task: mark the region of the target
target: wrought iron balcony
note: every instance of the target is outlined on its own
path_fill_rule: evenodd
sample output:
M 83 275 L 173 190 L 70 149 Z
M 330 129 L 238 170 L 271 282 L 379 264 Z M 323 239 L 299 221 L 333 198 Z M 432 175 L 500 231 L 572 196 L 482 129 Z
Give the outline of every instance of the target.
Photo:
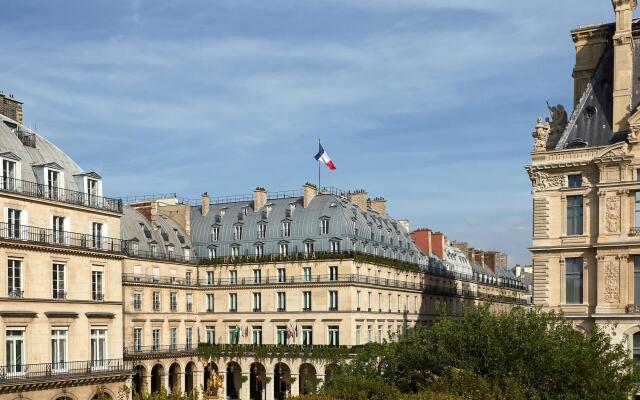
M 128 245 L 124 252 L 130 257 L 165 261 L 169 261 L 181 263 L 189 263 L 194 264 L 198 262 L 197 257 L 193 256 L 186 257 L 181 255 L 177 255 L 174 253 L 166 253 L 158 251 L 145 251 L 136 249 Z
M 54 290 L 53 293 L 53 299 L 56 300 L 66 300 L 67 296 L 67 293 L 63 291 L 59 290 Z
M 13 240 L 37 244 L 41 244 L 87 250 L 116 253 L 122 253 L 126 246 L 126 241 L 119 239 L 99 236 L 95 236 L 88 234 L 69 232 L 24 225 L 19 225 L 2 222 L 0 225 L 0 239 Z
M 124 347 L 123 352 L 125 358 L 127 359 L 156 357 L 159 355 L 167 355 L 192 354 L 197 353 L 198 347 L 192 344 L 185 344 L 155 345 L 149 346 L 142 346 Z
M 183 278 L 179 278 L 172 276 L 141 275 L 139 274 L 122 274 L 122 283 L 135 283 L 152 284 L 171 285 L 194 286 L 198 283 L 194 280 L 188 280 Z
M 18 299 L 23 298 L 25 292 L 19 289 L 14 288 L 9 290 L 8 295 L 11 299 L 12 298 Z
M 128 374 L 132 371 L 132 365 L 122 359 L 106 359 L 102 360 L 78 361 L 49 363 L 6 365 L 0 366 L 0 386 L 11 384 L 16 385 L 20 383 L 29 383 L 29 381 L 41 381 L 44 379 L 67 379 L 73 376 L 97 376 L 101 374 L 121 373 Z
M 51 200 L 106 211 L 118 213 L 122 213 L 123 207 L 123 203 L 121 199 L 103 197 L 57 187 L 51 187 L 39 183 L 21 180 L 5 176 L 0 176 L 0 192 L 14 193 L 31 197 Z

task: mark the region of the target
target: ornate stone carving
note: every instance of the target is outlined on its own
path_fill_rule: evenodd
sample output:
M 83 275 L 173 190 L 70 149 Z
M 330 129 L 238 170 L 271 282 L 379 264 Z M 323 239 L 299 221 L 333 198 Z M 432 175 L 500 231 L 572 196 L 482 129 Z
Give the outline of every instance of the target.
M 584 173 L 582 177 L 583 185 L 588 186 L 595 186 L 599 181 L 599 171 L 591 171 Z
M 551 121 L 547 117 L 547 122 L 550 126 L 550 135 L 561 135 L 564 131 L 567 125 L 568 121 L 568 116 L 566 111 L 563 105 L 559 104 L 555 106 L 550 106 L 547 100 L 547 106 L 551 114 Z
M 614 261 L 609 261 L 605 263 L 605 283 L 604 292 L 605 302 L 610 303 L 619 303 L 619 278 L 618 269 Z
M 606 206 L 605 204 L 606 211 L 606 226 L 607 232 L 613 233 L 615 232 L 619 232 L 620 228 L 620 197 L 616 196 L 611 196 L 606 198 Z
M 535 141 L 533 152 L 546 151 L 547 142 L 550 134 L 551 128 L 549 121 L 543 124 L 541 116 L 539 117 L 536 125 L 535 130 L 532 135 Z
M 532 182 L 533 190 L 536 191 L 554 188 L 560 188 L 564 186 L 564 175 L 551 175 L 545 172 L 537 171 L 530 171 L 530 178 Z

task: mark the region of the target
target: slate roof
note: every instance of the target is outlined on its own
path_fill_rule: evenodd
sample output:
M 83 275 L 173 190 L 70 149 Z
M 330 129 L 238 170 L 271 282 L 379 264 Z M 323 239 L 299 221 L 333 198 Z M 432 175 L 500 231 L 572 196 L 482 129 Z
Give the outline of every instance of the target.
M 614 63 L 614 52 L 612 40 L 614 29 L 613 24 L 606 24 L 605 28 L 609 29 L 610 38 L 591 79 L 584 91 L 573 112 L 563 133 L 558 137 L 549 139 L 548 150 L 556 150 L 585 147 L 594 147 L 605 146 L 626 140 L 628 132 L 613 132 L 612 128 L 613 110 L 613 85 Z M 640 20 L 635 20 L 633 24 L 633 71 L 632 110 L 636 109 L 640 103 Z
M 45 138 L 32 130 L 3 115 L 0 115 L 0 153 L 10 154 L 11 158 L 19 158 L 21 169 L 21 179 L 25 181 L 37 182 L 36 176 L 33 167 L 45 164 L 58 164 L 63 170 L 65 190 L 67 189 L 79 191 L 74 175 L 85 173 L 76 162 L 72 160 L 69 156 Z M 26 146 L 12 130 L 17 128 L 30 135 L 35 135 L 35 147 Z
M 379 255 L 383 254 L 382 249 L 387 248 L 389 257 L 426 264 L 428 260 L 414 243 L 409 234 L 395 219 L 381 215 L 371 210 L 363 210 L 342 196 L 331 194 L 320 194 L 311 201 L 307 208 L 303 208 L 303 197 L 298 196 L 268 200 L 266 205 L 255 212 L 252 201 L 246 201 L 212 204 L 207 215 L 203 217 L 200 206 L 191 206 L 191 235 L 196 255 L 207 258 L 209 247 L 216 247 L 217 256 L 231 256 L 231 246 L 239 247 L 239 255 L 255 255 L 255 245 L 260 244 L 264 246 L 264 254 L 277 254 L 281 243 L 288 243 L 289 253 L 304 252 L 304 242 L 313 242 L 315 252 L 330 251 L 332 241 L 340 242 L 340 250 L 345 251 L 352 250 L 354 242 L 358 251 L 364 252 L 373 253 L 374 246 L 379 248 Z M 320 234 L 320 219 L 329 218 L 329 234 Z M 290 221 L 291 232 L 289 237 L 284 237 L 282 230 L 283 221 Z M 234 240 L 234 228 L 239 225 L 243 226 L 241 240 Z M 259 224 L 266 224 L 266 238 L 258 238 Z M 219 228 L 219 239 L 213 242 L 211 233 L 214 226 Z M 374 240 L 371 240 L 371 228 L 374 232 Z M 380 242 L 382 233 L 386 243 Z M 393 244 L 389 243 L 389 238 L 393 238 Z

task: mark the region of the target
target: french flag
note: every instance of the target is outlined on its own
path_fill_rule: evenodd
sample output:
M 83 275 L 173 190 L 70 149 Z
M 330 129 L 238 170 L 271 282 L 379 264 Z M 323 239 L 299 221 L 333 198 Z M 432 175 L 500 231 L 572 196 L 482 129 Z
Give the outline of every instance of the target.
M 330 158 L 328 154 L 324 149 L 320 143 L 319 145 L 319 151 L 315 156 L 314 158 L 318 161 L 322 161 L 331 170 L 335 170 L 336 168 L 334 164 Z

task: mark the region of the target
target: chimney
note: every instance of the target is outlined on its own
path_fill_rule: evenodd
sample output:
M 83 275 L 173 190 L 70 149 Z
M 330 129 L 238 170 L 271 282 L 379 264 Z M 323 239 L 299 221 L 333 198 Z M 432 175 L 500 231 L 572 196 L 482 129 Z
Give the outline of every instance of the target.
M 445 259 L 444 251 L 445 247 L 445 235 L 440 232 L 435 232 L 431 234 L 431 245 L 433 254 L 440 258 L 441 260 Z
M 431 243 L 432 241 L 432 233 L 430 229 L 426 228 L 421 228 L 411 232 L 411 236 L 414 241 L 419 248 L 426 254 L 430 257 L 433 255 Z
M 375 211 L 381 215 L 386 217 L 387 216 L 386 207 L 386 201 L 387 200 L 382 197 L 376 197 L 376 198 L 368 200 L 368 204 L 370 208 L 374 211 Z
M 267 192 L 265 188 L 260 187 L 256 187 L 253 194 L 253 207 L 255 212 L 256 212 L 266 205 L 267 201 Z
M 609 39 L 612 33 L 612 28 L 608 25 L 600 25 L 576 29 L 571 32 L 572 38 L 574 42 L 576 51 L 576 57 L 575 64 L 572 75 L 574 79 L 574 109 L 579 101 L 588 83 L 590 82 L 601 57 L 605 50 Z
M 398 224 L 401 226 L 408 232 L 410 231 L 410 225 L 409 220 L 403 219 L 398 221 Z
M 20 124 L 23 124 L 23 104 L 20 100 L 15 99 L 13 95 L 6 96 L 1 90 L 0 93 L 0 114 L 12 119 Z
M 613 7 L 616 15 L 615 32 L 613 37 L 614 49 L 614 71 L 613 94 L 613 133 L 629 130 L 628 118 L 631 112 L 632 102 L 633 56 L 632 29 L 632 14 L 637 5 L 637 0 L 612 0 Z
M 303 207 L 306 208 L 308 207 L 312 200 L 316 197 L 318 188 L 314 185 L 308 182 L 303 185 Z
M 350 201 L 363 210 L 367 211 L 367 204 L 368 194 L 366 191 L 362 190 L 357 190 L 353 192 L 349 192 L 347 195 L 348 200 Z
M 206 192 L 202 194 L 201 199 L 201 210 L 202 216 L 206 216 L 208 214 L 210 205 L 210 197 L 208 193 L 209 192 Z

